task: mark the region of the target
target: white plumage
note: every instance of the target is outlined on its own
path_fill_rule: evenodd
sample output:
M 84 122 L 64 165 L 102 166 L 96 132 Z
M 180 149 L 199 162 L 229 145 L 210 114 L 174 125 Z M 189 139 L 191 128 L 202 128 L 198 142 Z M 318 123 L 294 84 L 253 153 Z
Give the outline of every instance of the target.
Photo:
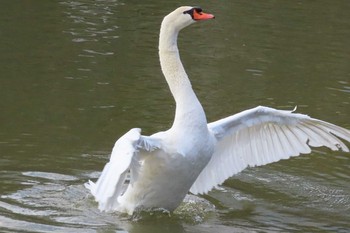
M 169 130 L 149 136 L 141 136 L 141 129 L 132 129 L 119 139 L 113 148 L 110 160 L 105 166 L 96 184 L 90 181 L 86 185 L 98 203 L 100 211 L 118 211 L 130 214 L 137 210 L 145 210 L 163 208 L 172 211 L 181 203 L 188 191 L 194 194 L 202 194 L 223 183 L 226 179 L 248 167 L 259 166 L 311 152 L 311 147 L 325 146 L 333 150 L 349 151 L 348 147 L 338 138 L 350 141 L 350 131 L 344 128 L 291 111 L 278 110 L 260 106 L 208 124 L 202 107 L 193 91 L 189 80 L 181 62 L 177 47 L 177 36 L 180 30 L 196 21 L 214 18 L 213 15 L 203 13 L 200 8 L 186 7 L 180 7 L 165 17 L 161 26 L 159 45 L 159 52 L 161 68 L 176 102 L 176 112 L 173 125 Z M 125 191 L 124 185 L 130 171 L 130 180 Z
M 216 186 L 224 182 L 226 179 L 248 167 L 260 166 L 302 154 L 307 154 L 311 152 L 310 146 L 315 147 L 325 146 L 333 150 L 342 150 L 348 152 L 348 148 L 337 136 L 350 142 L 350 131 L 335 125 L 300 114 L 293 113 L 289 111 L 278 110 L 260 106 L 253 109 L 247 110 L 237 114 L 209 124 L 208 127 L 218 140 L 214 154 L 193 185 L 190 190 L 193 194 L 201 194 L 206 193 Z

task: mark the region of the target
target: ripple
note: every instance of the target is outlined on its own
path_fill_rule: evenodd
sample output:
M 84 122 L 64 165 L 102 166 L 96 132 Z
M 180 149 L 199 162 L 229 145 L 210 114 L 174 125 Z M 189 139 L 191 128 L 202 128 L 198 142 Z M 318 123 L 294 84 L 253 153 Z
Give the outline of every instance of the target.
M 340 80 L 339 79 L 338 84 L 341 86 L 339 87 L 328 87 L 328 89 L 342 92 L 349 93 L 350 93 L 350 83 L 348 81 Z
M 77 178 L 73 176 L 66 175 L 55 173 L 41 172 L 33 171 L 30 171 L 26 172 L 21 173 L 26 176 L 38 178 L 42 178 L 52 180 L 70 181 L 74 181 L 78 179 Z
M 115 106 L 113 105 L 103 105 L 99 106 L 93 106 L 93 108 L 98 109 L 104 109 L 115 108 Z
M 83 51 L 91 54 L 106 55 L 104 56 L 108 55 L 106 56 L 110 55 L 114 55 L 114 52 L 98 52 L 94 50 L 86 49 L 83 50 Z
M 65 28 L 61 32 L 66 34 L 75 45 L 72 45 L 80 50 L 76 55 L 80 58 L 84 58 L 83 62 L 88 66 L 85 70 L 79 67 L 79 71 L 91 71 L 91 64 L 97 62 L 101 57 L 98 56 L 111 56 L 115 54 L 111 49 L 110 44 L 119 38 L 118 32 L 119 28 L 115 23 L 116 21 L 116 17 L 117 7 L 122 4 L 117 1 L 110 1 L 106 0 L 96 1 L 91 0 L 83 1 L 61 1 L 60 3 L 64 8 L 63 12 L 65 16 L 64 23 Z M 84 59 L 90 60 L 88 62 Z
M 350 93 L 350 87 L 344 87 L 344 89 L 331 87 L 328 87 L 329 90 L 333 90 L 347 93 Z
M 263 71 L 258 69 L 254 69 L 250 68 L 251 69 L 247 69 L 245 70 L 255 76 L 262 76 L 263 75 Z
M 16 231 L 51 232 L 97 232 L 92 228 L 99 227 L 108 225 L 107 222 L 118 222 L 115 215 L 100 213 L 92 199 L 89 199 L 89 193 L 80 183 L 85 182 L 73 176 L 51 173 L 31 171 L 21 173 L 26 177 L 28 176 L 36 179 L 30 187 L 19 190 L 11 194 L 0 196 L 0 208 L 5 217 L 0 217 L 0 229 L 8 229 Z M 63 224 L 66 227 L 58 227 Z M 73 184 L 78 181 L 79 184 Z
M 86 42 L 97 41 L 97 39 L 93 39 L 81 38 L 75 38 L 71 40 L 74 42 L 81 43 L 83 42 Z
M 269 190 L 275 190 L 272 192 L 277 192 L 280 196 L 285 195 L 285 199 L 289 199 L 291 202 L 303 200 L 303 206 L 314 208 L 320 211 L 335 211 L 339 213 L 343 212 L 344 213 L 350 209 L 350 195 L 347 190 L 341 186 L 340 187 L 335 184 L 331 184 L 325 183 L 325 176 L 323 179 L 319 179 L 281 172 L 271 170 L 267 173 L 264 167 L 260 169 L 256 169 L 242 176 L 245 182 L 250 182 L 255 183 L 257 179 L 259 184 L 263 186 L 264 189 Z M 298 200 L 293 200 L 293 197 L 297 197 Z M 285 201 L 282 205 L 288 205 Z
M 20 173 L 26 181 L 28 176 L 34 179 L 31 183 L 24 188 L 9 194 L 0 196 L 0 208 L 2 215 L 0 218 L 0 231 L 4 229 L 18 232 L 20 231 L 43 232 L 100 232 L 105 230 L 120 229 L 116 232 L 130 232 L 123 229 L 132 229 L 135 224 L 135 221 L 142 225 L 148 225 L 148 220 L 152 219 L 156 219 L 174 224 L 175 218 L 175 225 L 182 223 L 198 224 L 210 217 L 212 213 L 215 213 L 215 208 L 210 202 L 202 198 L 191 195 L 186 196 L 185 200 L 177 210 L 172 214 L 160 214 L 157 212 L 152 212 L 128 216 L 116 213 L 105 213 L 98 210 L 97 205 L 88 190 L 84 188 L 83 183 L 90 177 L 97 177 L 95 173 L 84 174 L 80 178 L 75 176 L 36 171 L 28 171 Z
M 2 216 L 0 216 L 0 225 L 1 229 L 5 229 L 18 232 L 21 231 L 26 232 L 30 231 L 31 232 L 41 232 L 45 233 L 50 232 L 56 233 L 77 232 L 77 233 L 81 232 L 83 233 L 96 232 L 95 230 L 85 229 L 76 228 L 70 227 L 63 227 L 38 223 L 30 222 L 21 220 L 13 219 Z
M 119 6 L 119 2 L 109 1 L 86 1 L 82 2 L 78 1 L 62 1 L 61 4 L 67 8 L 64 12 L 67 18 L 70 25 L 69 29 L 63 30 L 63 33 L 67 33 L 75 37 L 71 40 L 78 43 L 87 42 L 97 42 L 104 39 L 111 40 L 119 38 L 115 33 L 115 32 L 119 27 L 112 22 L 114 22 L 113 17 L 115 17 L 116 7 Z

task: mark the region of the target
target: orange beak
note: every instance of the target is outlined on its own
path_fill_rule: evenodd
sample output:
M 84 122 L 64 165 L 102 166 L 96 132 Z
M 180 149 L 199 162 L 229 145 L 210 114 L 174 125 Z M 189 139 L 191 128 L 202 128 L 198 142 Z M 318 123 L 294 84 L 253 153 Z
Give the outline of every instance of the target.
M 216 17 L 214 15 L 202 12 L 197 12 L 196 8 L 195 10 L 194 8 L 193 15 L 193 19 L 196 20 L 203 20 L 212 19 Z

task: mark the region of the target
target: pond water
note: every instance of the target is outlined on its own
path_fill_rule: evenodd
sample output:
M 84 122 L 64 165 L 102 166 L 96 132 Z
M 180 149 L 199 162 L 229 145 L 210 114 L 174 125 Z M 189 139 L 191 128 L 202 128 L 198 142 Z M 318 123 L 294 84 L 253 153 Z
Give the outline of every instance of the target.
M 188 1 L 158 1 L 86 0 L 30 1 L 3 1 L 0 10 L 0 120 L 0 232 L 9 232 L 244 232 L 350 232 L 350 154 L 318 148 L 312 154 L 257 168 L 248 169 L 226 181 L 220 188 L 200 197 L 192 197 L 173 214 L 147 214 L 129 217 L 115 213 L 111 214 L 99 212 L 96 204 L 83 185 L 89 179 L 96 179 L 107 161 L 114 141 L 131 128 L 140 127 L 146 135 L 168 128 L 173 123 L 174 103 L 159 67 L 157 46 L 160 23 L 164 15 L 181 5 L 188 5 Z M 181 33 L 179 41 L 181 56 L 194 88 L 207 113 L 208 120 L 212 121 L 258 105 L 264 105 L 282 109 L 292 109 L 298 105 L 298 111 L 350 129 L 350 13 L 350 1 L 327 1 L 226 0 L 220 1 L 195 1 L 209 12 L 215 14 L 216 19 L 191 26 Z

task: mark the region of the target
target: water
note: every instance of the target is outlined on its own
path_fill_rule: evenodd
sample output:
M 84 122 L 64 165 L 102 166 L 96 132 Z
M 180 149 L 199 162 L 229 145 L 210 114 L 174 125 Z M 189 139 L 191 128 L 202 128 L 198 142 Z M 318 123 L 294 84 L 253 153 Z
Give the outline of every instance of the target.
M 96 179 L 109 156 L 110 151 L 116 139 L 132 127 L 142 127 L 144 135 L 169 128 L 173 118 L 174 104 L 159 68 L 157 49 L 159 27 L 162 17 L 177 6 L 189 4 L 184 1 L 142 1 L 82 1 L 3 1 L 0 10 L 0 112 L 0 232 L 243 232 L 348 232 L 350 228 L 350 167 L 349 154 L 318 148 L 311 156 L 304 156 L 258 168 L 249 169 L 231 178 L 220 189 L 183 204 L 174 214 L 158 213 L 130 217 L 118 214 L 101 213 L 83 185 L 89 179 Z M 194 25 L 182 32 L 179 42 L 183 62 L 210 121 L 259 105 L 290 109 L 297 105 L 299 111 L 350 129 L 350 68 L 348 62 L 350 58 L 350 21 L 348 1 L 290 1 L 198 1 L 203 8 L 216 15 L 216 20 Z

